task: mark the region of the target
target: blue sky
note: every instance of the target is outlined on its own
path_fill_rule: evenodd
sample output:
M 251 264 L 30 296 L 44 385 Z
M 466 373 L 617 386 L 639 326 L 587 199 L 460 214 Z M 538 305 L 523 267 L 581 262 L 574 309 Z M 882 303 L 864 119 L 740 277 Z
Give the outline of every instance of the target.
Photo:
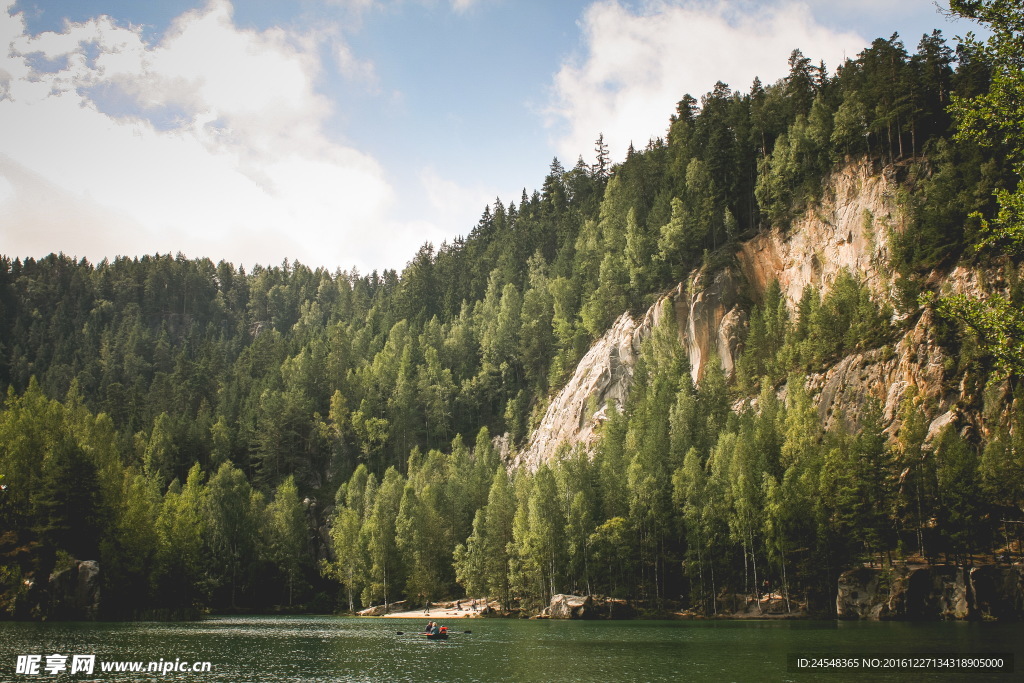
M 950 38 L 974 27 L 946 20 L 931 0 L 646 0 L 192 0 L 0 0 L 0 252 L 37 258 L 55 250 L 90 259 L 173 251 L 246 265 L 279 263 L 285 258 L 328 268 L 401 268 L 424 241 L 439 242 L 469 232 L 485 205 L 499 195 L 506 203 L 539 186 L 554 155 L 570 168 L 580 154 L 590 162 L 595 138 L 603 132 L 615 158 L 663 133 L 675 104 L 686 91 L 698 97 L 719 80 L 746 91 L 755 75 L 769 83 L 783 76 L 793 47 L 833 68 L 876 38 L 898 31 L 911 51 L 922 33 L 938 27 Z

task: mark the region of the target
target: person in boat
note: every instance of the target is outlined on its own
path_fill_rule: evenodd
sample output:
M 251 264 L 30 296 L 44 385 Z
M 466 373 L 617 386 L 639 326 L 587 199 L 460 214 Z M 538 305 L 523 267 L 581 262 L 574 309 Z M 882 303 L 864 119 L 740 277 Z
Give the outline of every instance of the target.
M 431 628 L 429 632 L 432 635 L 438 635 L 441 631 L 441 627 L 436 623 L 438 622 L 433 622 Z M 444 630 L 447 631 L 446 627 Z
M 428 621 L 424 630 L 425 633 L 430 633 L 434 622 L 430 621 Z

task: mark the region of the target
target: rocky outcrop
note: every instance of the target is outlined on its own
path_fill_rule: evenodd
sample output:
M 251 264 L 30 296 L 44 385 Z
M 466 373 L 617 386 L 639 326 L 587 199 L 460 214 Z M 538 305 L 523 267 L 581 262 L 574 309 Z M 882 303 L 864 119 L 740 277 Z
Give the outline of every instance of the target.
M 839 577 L 836 598 L 836 612 L 839 619 L 853 619 L 882 620 L 904 616 L 906 612 L 906 574 L 895 570 L 887 572 L 870 568 L 862 567 L 845 572 Z
M 589 447 L 596 441 L 608 401 L 620 408 L 629 392 L 634 364 L 644 337 L 650 333 L 666 306 L 673 308 L 681 345 L 685 347 L 694 381 L 699 383 L 710 359 L 717 357 L 727 375 L 731 375 L 742 346 L 747 314 L 741 304 L 748 293 L 758 297 L 771 281 L 778 281 L 793 311 L 808 284 L 826 292 L 844 268 L 864 280 L 879 299 L 888 300 L 892 286 L 889 264 L 888 231 L 906 228 L 896 197 L 898 187 L 891 175 L 876 173 L 870 162 L 851 164 L 835 173 L 826 186 L 823 200 L 784 230 L 776 229 L 759 234 L 741 245 L 736 255 L 738 265 L 709 272 L 702 268 L 662 298 L 638 321 L 624 313 L 581 360 L 573 377 L 552 400 L 540 424 L 523 451 L 512 457 L 512 465 L 533 468 L 553 457 L 562 443 Z M 810 378 L 824 418 L 842 414 L 855 421 L 841 406 L 861 406 L 866 395 L 874 395 L 885 403 L 888 420 L 897 414 L 906 387 L 914 385 L 931 400 L 941 394 L 943 356 L 929 337 L 930 321 L 924 320 L 907 335 L 896 351 L 881 349 L 851 356 L 824 374 Z
M 777 228 L 765 232 L 742 244 L 736 256 L 747 279 L 759 295 L 773 281 L 777 280 L 792 310 L 800 299 L 807 284 L 826 292 L 843 268 L 862 278 L 878 298 L 888 298 L 891 279 L 887 266 L 889 262 L 888 230 L 902 231 L 905 227 L 905 219 L 896 199 L 898 186 L 889 174 L 878 174 L 869 161 L 847 166 L 833 174 L 826 187 L 822 201 L 804 214 L 785 230 Z
M 946 620 L 983 619 L 1018 620 L 1024 617 L 1024 569 L 1021 565 L 1005 566 L 986 565 L 978 567 L 933 566 L 912 568 L 900 567 L 881 569 L 862 567 L 845 572 L 839 577 L 836 604 L 837 616 L 842 619 L 884 620 L 891 619 Z
M 587 618 L 592 611 L 593 603 L 591 596 L 582 596 L 561 594 L 553 596 L 549 605 L 542 614 L 555 619 L 578 619 Z
M 890 434 L 899 426 L 896 422 L 903 400 L 912 386 L 924 403 L 939 411 L 946 411 L 955 399 L 945 381 L 948 356 L 934 338 L 934 326 L 931 311 L 924 311 L 914 326 L 900 338 L 896 344 L 849 355 L 824 372 L 811 374 L 807 379 L 807 386 L 817 405 L 822 424 L 829 429 L 840 419 L 844 420 L 848 428 L 853 429 L 859 424 L 860 413 L 869 397 L 878 400 L 883 406 L 882 420 L 890 427 Z
M 636 613 L 625 601 L 593 596 L 583 596 L 564 594 L 558 594 L 553 596 L 550 603 L 541 614 L 541 618 L 562 619 L 627 619 L 635 617 Z
M 523 450 L 511 458 L 512 466 L 536 467 L 554 457 L 561 443 L 590 448 L 598 439 L 607 401 L 621 408 L 630 389 L 635 361 L 641 344 L 665 311 L 672 309 L 695 384 L 700 382 L 710 359 L 717 357 L 727 375 L 731 375 L 741 350 L 746 326 L 746 307 L 773 281 L 778 281 L 793 315 L 808 284 L 826 293 L 844 269 L 866 284 L 878 302 L 893 304 L 896 285 L 890 264 L 890 233 L 905 231 L 907 223 L 897 198 L 900 188 L 891 171 L 878 173 L 869 161 L 840 168 L 828 181 L 822 201 L 809 209 L 788 228 L 766 231 L 741 244 L 736 254 L 737 265 L 710 271 L 701 269 L 660 299 L 639 322 L 624 313 L 584 357 L 567 385 L 553 398 L 539 426 Z M 975 401 L 962 381 L 958 385 L 951 376 L 957 365 L 935 337 L 936 322 L 930 309 L 899 316 L 903 336 L 880 348 L 860 350 L 839 360 L 826 370 L 808 375 L 806 382 L 826 429 L 842 419 L 850 430 L 856 430 L 868 398 L 878 399 L 883 407 L 883 423 L 890 438 L 898 436 L 900 409 L 912 388 L 931 423 L 926 447 L 946 424 L 954 424 L 962 434 L 985 433 L 987 426 L 961 408 Z M 942 291 L 978 296 L 985 292 L 1007 288 L 997 267 L 983 270 L 958 267 L 941 275 Z M 739 400 L 737 408 L 757 399 Z
M 975 609 L 982 618 L 990 618 L 1000 620 L 1018 620 L 1024 618 L 1024 566 L 1018 564 L 1010 567 L 988 566 L 977 567 L 971 570 L 970 575 L 973 591 Z
M 514 457 L 513 464 L 535 470 L 541 463 L 551 459 L 562 443 L 589 445 L 596 441 L 598 428 L 604 417 L 604 407 L 610 400 L 618 409 L 624 404 L 632 379 L 633 369 L 643 338 L 649 333 L 653 318 L 651 311 L 638 325 L 629 313 L 623 313 L 613 325 L 589 350 L 566 385 L 552 400 L 538 428 L 533 434 L 526 449 Z
M 91 560 L 82 561 L 74 560 L 70 567 L 53 573 L 49 578 L 49 590 L 51 602 L 48 618 L 60 620 L 95 620 L 100 612 L 100 568 L 98 562 Z
M 407 608 L 407 602 L 403 600 L 382 605 L 371 606 L 356 613 L 359 616 L 381 616 L 395 612 L 404 612 Z
M 622 314 L 611 327 L 589 350 L 566 385 L 555 395 L 525 448 L 511 459 L 512 466 L 535 470 L 540 464 L 553 458 L 561 444 L 578 445 L 588 448 L 598 440 L 601 425 L 607 418 L 606 407 L 609 402 L 618 410 L 624 405 L 632 383 L 634 367 L 643 341 L 660 322 L 669 309 L 673 312 L 680 342 L 686 350 L 694 380 L 699 381 L 710 359 L 717 358 L 727 374 L 731 374 L 741 348 L 741 333 L 746 323 L 746 315 L 738 304 L 742 283 L 742 276 L 734 268 L 725 268 L 709 276 L 704 270 L 696 271 L 690 280 L 661 297 L 638 322 L 628 313 Z
M 681 342 L 687 351 L 692 377 L 695 383 L 699 382 L 710 359 L 717 357 L 727 375 L 732 375 L 742 345 L 741 334 L 746 322 L 746 313 L 738 306 L 739 296 L 743 283 L 741 276 L 730 266 L 710 275 L 704 270 L 697 271 L 684 289 L 681 285 L 672 295 Z
M 932 309 L 922 309 L 912 326 L 893 344 L 852 354 L 841 359 L 825 371 L 807 376 L 807 386 L 817 405 L 823 425 L 828 429 L 841 417 L 849 429 L 856 429 L 867 398 L 874 398 L 881 402 L 883 409 L 882 419 L 890 436 L 896 436 L 900 428 L 899 414 L 903 400 L 913 387 L 930 422 L 925 443 L 926 449 L 946 426 L 953 425 L 962 435 L 972 432 L 984 435 L 991 426 L 983 424 L 979 412 L 961 410 L 976 401 L 964 377 L 955 378 L 956 359 L 950 356 L 936 337 L 937 324 Z M 957 267 L 943 279 L 943 291 L 980 298 L 988 290 L 1006 290 L 1007 286 L 997 269 L 987 272 Z M 1011 405 L 1008 396 L 1004 404 Z

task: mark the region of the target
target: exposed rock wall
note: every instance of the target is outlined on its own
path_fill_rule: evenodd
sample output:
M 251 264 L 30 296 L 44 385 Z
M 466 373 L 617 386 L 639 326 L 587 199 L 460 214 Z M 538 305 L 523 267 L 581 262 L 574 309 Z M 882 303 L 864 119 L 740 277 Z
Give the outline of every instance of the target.
M 611 327 L 589 350 L 566 385 L 554 397 L 524 450 L 513 456 L 511 465 L 528 467 L 532 470 L 553 457 L 561 444 L 591 446 L 598 438 L 601 424 L 606 420 L 606 405 L 609 401 L 619 410 L 624 405 L 632 383 L 633 371 L 643 341 L 660 322 L 667 306 L 673 310 L 680 342 L 687 351 L 694 381 L 702 375 L 709 359 L 717 357 L 727 374 L 732 374 L 741 346 L 741 332 L 746 322 L 746 315 L 738 304 L 743 278 L 735 269 L 726 268 L 709 277 L 704 271 L 696 271 L 690 280 L 661 297 L 638 322 L 628 313 L 622 314 Z
M 771 281 L 778 281 L 793 313 L 808 284 L 826 293 L 844 268 L 866 283 L 877 301 L 892 304 L 894 278 L 890 264 L 890 232 L 906 230 L 907 223 L 899 204 L 900 187 L 891 172 L 878 173 L 868 161 L 843 167 L 830 178 L 820 203 L 810 208 L 785 231 L 773 228 L 741 244 L 735 256 L 740 267 L 725 267 L 712 272 L 699 270 L 658 301 L 639 322 L 624 313 L 584 357 L 570 381 L 553 399 L 541 423 L 523 451 L 513 457 L 513 464 L 534 468 L 553 457 L 561 443 L 592 445 L 597 439 L 608 399 L 621 408 L 632 382 L 632 370 L 642 342 L 659 319 L 664 305 L 673 307 L 680 341 L 688 353 L 693 381 L 700 381 L 710 359 L 717 356 L 727 374 L 732 375 L 747 322 L 744 306 L 760 296 Z M 976 415 L 960 413 L 960 407 L 972 403 L 952 373 L 956 365 L 935 338 L 935 322 L 929 310 L 921 311 L 901 338 L 886 346 L 851 354 L 806 381 L 826 428 L 842 419 L 855 430 L 868 397 L 883 402 L 883 420 L 890 437 L 899 433 L 899 410 L 911 387 L 923 401 L 933 438 L 944 425 L 952 423 L 962 432 L 985 429 Z M 1007 288 L 998 267 L 982 270 L 959 267 L 940 275 L 943 292 L 978 296 L 986 291 Z
M 591 445 L 596 439 L 595 429 L 604 420 L 604 407 L 609 400 L 619 407 L 623 405 L 631 384 L 634 365 L 643 339 L 649 332 L 654 319 L 650 310 L 647 316 L 638 324 L 629 313 L 622 314 L 609 330 L 589 349 L 569 381 L 550 403 L 539 427 L 533 434 L 526 449 L 514 456 L 513 464 L 534 470 L 542 463 L 552 458 L 561 443 Z
M 620 600 L 593 596 L 582 596 L 563 594 L 558 594 L 553 596 L 549 605 L 541 613 L 541 618 L 560 619 L 628 619 L 636 616 L 635 610 L 624 601 Z
M 861 567 L 843 573 L 839 579 L 836 603 L 837 617 L 845 619 L 879 620 L 896 619 L 945 620 L 984 619 L 1017 620 L 1024 618 L 1024 569 L 1021 565 L 1005 566 L 986 565 L 978 567 L 937 566 L 912 568 L 900 567 L 885 569 Z
M 936 338 L 936 322 L 930 309 L 923 309 L 912 326 L 893 344 L 847 356 L 824 371 L 807 376 L 807 385 L 819 410 L 819 414 L 826 429 L 832 427 L 837 419 L 842 418 L 850 429 L 855 429 L 867 398 L 879 399 L 883 406 L 883 421 L 890 436 L 895 436 L 900 428 L 899 413 L 903 401 L 912 387 L 922 400 L 930 424 L 926 447 L 946 425 L 953 424 L 962 434 L 972 430 L 982 433 L 987 429 L 976 412 L 960 410 L 973 402 L 962 378 L 954 375 L 956 360 L 947 353 Z M 957 266 L 942 279 L 945 293 L 958 293 L 981 298 L 986 290 L 1007 288 L 997 268 L 987 273 Z
M 684 288 L 677 288 L 674 298 L 676 306 L 676 320 L 680 330 L 680 340 L 687 351 L 692 377 L 695 383 L 702 378 L 707 362 L 716 355 L 727 375 L 731 376 L 741 348 L 741 334 L 746 322 L 746 315 L 738 303 L 743 284 L 742 276 L 733 269 L 728 267 L 709 275 L 705 270 L 697 271 Z
M 695 383 L 702 377 L 710 358 L 717 357 L 727 375 L 732 375 L 742 344 L 747 315 L 741 304 L 747 291 L 759 296 L 771 281 L 778 280 L 794 310 L 807 284 L 827 290 L 843 267 L 864 277 L 878 297 L 887 297 L 889 288 L 887 231 L 904 229 L 896 201 L 896 184 L 888 176 L 875 174 L 870 163 L 851 165 L 833 175 L 822 203 L 797 220 L 787 231 L 771 230 L 744 243 L 736 255 L 740 268 L 726 267 L 710 273 L 700 269 L 653 305 L 639 321 L 625 312 L 587 352 L 571 379 L 552 400 L 540 424 L 523 450 L 512 457 L 512 464 L 533 469 L 554 456 L 560 444 L 591 446 L 597 440 L 606 402 L 622 407 L 628 394 L 641 343 L 658 322 L 664 305 L 673 306 L 681 345 L 685 347 Z M 822 376 L 810 378 L 820 392 L 823 418 L 842 412 L 855 421 L 857 415 L 836 409 L 843 405 L 859 406 L 866 395 L 876 395 L 889 388 L 891 394 L 877 396 L 886 403 L 887 416 L 895 415 L 906 386 L 923 382 L 937 395 L 941 388 L 941 359 L 932 345 L 912 353 L 911 346 L 928 338 L 927 320 L 914 329 L 902 344 L 908 353 L 873 351 L 850 357 Z
M 808 210 L 785 231 L 776 228 L 758 235 L 741 245 L 737 256 L 744 274 L 758 295 L 773 281 L 777 280 L 792 310 L 800 299 L 807 284 L 826 292 L 844 268 L 862 278 L 878 298 L 888 297 L 891 279 L 887 266 L 889 262 L 888 230 L 905 230 L 905 219 L 897 203 L 898 186 L 890 175 L 877 173 L 868 161 L 843 168 L 831 176 L 820 204 Z
M 946 385 L 946 366 L 949 359 L 934 338 L 933 318 L 930 312 L 925 310 L 913 328 L 906 332 L 895 345 L 853 354 L 844 358 L 824 372 L 813 374 L 807 378 L 807 386 L 816 401 L 822 422 L 828 429 L 841 417 L 851 429 L 859 423 L 860 412 L 868 398 L 876 399 L 883 404 L 883 421 L 890 425 L 897 419 L 903 399 L 912 386 L 927 405 L 934 406 L 940 412 L 947 410 L 954 399 Z

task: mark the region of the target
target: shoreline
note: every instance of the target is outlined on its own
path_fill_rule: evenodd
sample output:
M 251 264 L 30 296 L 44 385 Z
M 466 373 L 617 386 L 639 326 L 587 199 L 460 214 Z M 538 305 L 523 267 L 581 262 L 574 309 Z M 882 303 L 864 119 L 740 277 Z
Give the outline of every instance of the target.
M 471 611 L 451 609 L 433 609 L 428 612 L 421 610 L 417 610 L 401 612 L 394 612 L 378 616 L 378 618 L 426 619 L 443 619 L 447 620 L 454 619 L 465 619 L 480 618 L 484 617 L 480 613 Z

